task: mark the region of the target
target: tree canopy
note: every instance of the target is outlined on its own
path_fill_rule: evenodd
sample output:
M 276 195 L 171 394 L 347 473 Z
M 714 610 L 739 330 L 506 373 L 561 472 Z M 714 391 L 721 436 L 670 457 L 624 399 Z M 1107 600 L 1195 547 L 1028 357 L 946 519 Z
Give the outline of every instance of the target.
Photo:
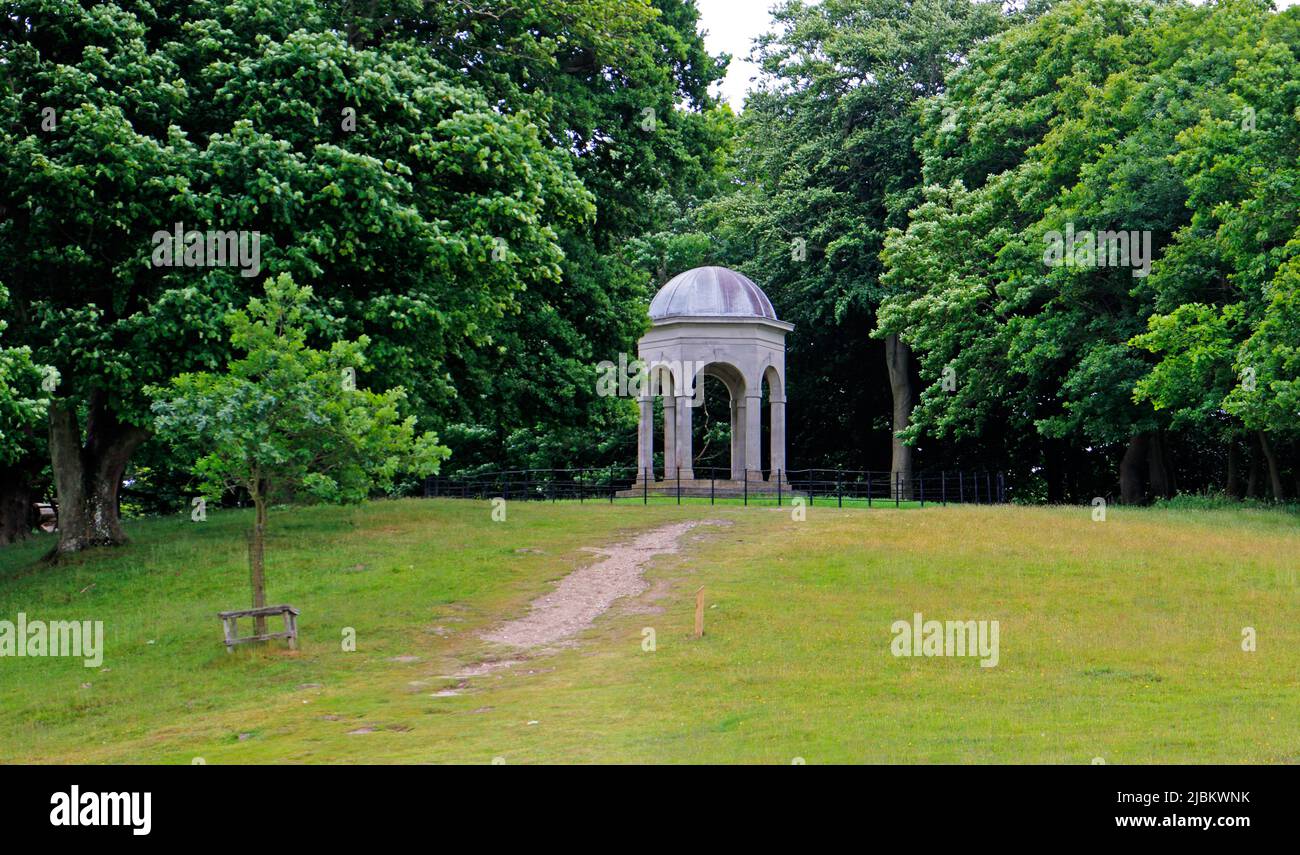
M 1242 346 L 1285 286 L 1274 279 L 1296 249 L 1297 18 L 1251 0 L 1233 0 L 1202 6 L 1122 0 L 1073 0 L 982 45 L 949 80 L 947 91 L 926 103 L 919 147 L 924 163 L 924 199 L 886 240 L 884 282 L 895 291 L 880 308 L 880 331 L 899 333 L 919 354 L 924 388 L 908 437 L 985 437 L 998 432 L 1010 438 L 1007 459 L 1025 476 L 1045 462 L 1051 496 L 1063 497 L 1061 446 L 1077 459 L 1068 468 L 1094 472 L 1089 490 L 1104 492 L 1110 459 L 1127 447 L 1126 497 L 1141 498 L 1145 465 L 1153 493 L 1171 492 L 1170 429 L 1189 447 L 1250 427 L 1263 428 L 1240 382 Z M 1044 247 L 1059 234 L 1076 234 L 1074 264 L 1049 264 Z M 1250 358 L 1273 385 L 1284 363 L 1256 348 Z M 1112 246 L 1081 242 L 1123 234 L 1129 248 L 1118 266 Z M 944 388 L 940 377 L 951 366 L 958 380 L 955 390 Z M 1293 419 L 1267 423 L 1270 430 L 1291 432 Z
M 50 408 L 50 456 L 62 507 L 62 549 L 121 541 L 116 494 L 130 461 L 149 437 L 145 388 L 187 371 L 217 368 L 229 354 L 220 322 L 229 308 L 243 306 L 264 278 L 286 273 L 309 285 L 328 308 L 329 325 L 311 331 L 324 340 L 367 334 L 378 375 L 361 379 L 408 389 L 408 408 L 460 438 L 489 433 L 483 453 L 499 461 L 511 432 L 538 429 L 557 436 L 621 415 L 590 393 L 591 365 L 640 330 L 645 280 L 608 248 L 639 221 L 642 191 L 688 183 L 691 164 L 711 158 L 711 124 L 691 115 L 709 103 L 705 88 L 720 66 L 703 51 L 690 2 L 483 4 L 339 3 L 293 0 L 63 2 L 28 0 L 4 4 L 0 148 L 0 247 L 12 262 L 5 278 L 12 292 L 11 336 L 62 378 Z M 234 234 L 255 242 L 257 264 L 218 265 L 178 252 L 180 263 L 160 265 L 154 235 L 175 230 L 185 237 Z M 536 389 L 539 374 L 556 386 Z M 43 453 L 33 441 L 27 459 Z

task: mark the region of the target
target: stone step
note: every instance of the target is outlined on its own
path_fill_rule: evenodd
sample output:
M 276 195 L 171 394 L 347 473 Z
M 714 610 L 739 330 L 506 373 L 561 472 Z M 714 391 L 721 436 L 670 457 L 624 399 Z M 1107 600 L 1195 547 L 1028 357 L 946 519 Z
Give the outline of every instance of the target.
M 707 497 L 711 495 L 718 497 L 740 497 L 747 493 L 751 496 L 775 496 L 778 492 L 778 485 L 774 479 L 766 481 L 750 480 L 747 484 L 741 479 L 717 479 L 711 482 L 707 479 L 684 479 L 680 481 L 680 491 L 682 496 L 699 497 Z M 676 479 L 654 481 L 647 485 L 640 481 L 635 482 L 630 489 L 619 491 L 616 495 L 621 498 L 632 498 L 645 495 L 676 496 L 679 486 Z M 780 485 L 780 494 L 790 496 L 802 494 L 792 489 L 783 479 Z

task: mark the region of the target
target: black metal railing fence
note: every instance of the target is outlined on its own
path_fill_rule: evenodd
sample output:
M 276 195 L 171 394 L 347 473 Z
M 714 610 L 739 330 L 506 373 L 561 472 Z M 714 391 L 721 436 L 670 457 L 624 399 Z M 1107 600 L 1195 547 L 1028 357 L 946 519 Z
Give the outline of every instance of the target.
M 710 503 L 739 500 L 742 504 L 783 505 L 798 496 L 814 507 L 819 503 L 839 506 L 916 505 L 957 503 L 996 504 L 1009 502 L 1009 492 L 1003 472 L 958 470 L 922 471 L 908 477 L 887 471 L 816 468 L 765 472 L 763 479 L 748 471 L 733 479 L 730 469 L 697 466 L 685 478 L 680 466 L 664 477 L 662 470 L 641 470 L 634 467 L 605 467 L 521 469 L 429 477 L 424 484 L 424 497 L 553 501 L 657 502 L 707 499 Z

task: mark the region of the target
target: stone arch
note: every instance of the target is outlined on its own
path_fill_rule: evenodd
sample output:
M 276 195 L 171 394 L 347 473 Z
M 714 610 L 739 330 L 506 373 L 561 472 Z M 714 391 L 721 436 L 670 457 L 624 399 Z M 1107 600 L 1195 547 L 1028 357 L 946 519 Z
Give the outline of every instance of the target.
M 717 378 L 727 389 L 729 396 L 729 415 L 730 437 L 729 460 L 730 478 L 735 479 L 743 478 L 744 471 L 746 383 L 744 373 L 740 367 L 725 361 L 706 362 L 700 370 L 700 374 Z
M 654 424 L 654 399 L 661 396 L 663 400 L 663 442 L 665 471 L 674 471 L 678 463 L 676 457 L 679 446 L 676 434 L 678 420 L 675 407 L 676 397 L 682 386 L 680 371 L 675 372 L 673 364 L 658 358 L 647 358 L 643 353 L 645 380 L 639 400 L 639 418 L 638 445 L 640 450 L 638 480 L 653 476 Z
M 768 384 L 770 400 L 785 402 L 784 380 L 779 370 L 772 363 L 763 368 L 762 379 Z

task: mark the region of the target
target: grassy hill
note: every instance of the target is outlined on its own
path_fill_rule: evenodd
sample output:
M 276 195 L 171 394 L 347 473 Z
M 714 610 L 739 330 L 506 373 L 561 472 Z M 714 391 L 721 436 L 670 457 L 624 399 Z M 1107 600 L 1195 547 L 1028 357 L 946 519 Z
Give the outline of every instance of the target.
M 50 567 L 36 562 L 45 541 L 0 550 L 0 619 L 103 620 L 107 647 L 100 669 L 72 659 L 0 658 L 0 762 L 494 762 L 864 762 L 1300 762 L 1300 528 L 1292 515 L 1259 511 L 1111 510 L 1107 522 L 1092 522 L 1089 508 L 938 507 L 904 510 L 811 508 L 802 522 L 775 508 L 510 504 L 507 522 L 493 523 L 485 501 L 375 502 L 355 509 L 305 508 L 273 513 L 268 566 L 268 599 L 301 608 L 302 650 L 292 654 L 278 644 L 226 654 L 215 612 L 248 605 L 244 512 L 212 512 L 203 524 L 179 518 L 132 523 L 130 546 Z M 650 564 L 647 595 L 618 603 L 571 647 L 468 678 L 449 675 L 508 654 L 479 639 L 480 632 L 522 613 L 558 579 L 598 557 L 587 550 L 684 518 L 721 520 L 731 525 L 693 529 L 681 552 Z M 986 669 L 970 658 L 895 658 L 889 625 L 920 611 L 928 618 L 1000 621 L 1000 664 Z M 692 639 L 694 591 L 706 589 L 706 636 Z M 1242 651 L 1242 629 L 1257 631 L 1258 651 Z M 655 630 L 656 650 L 642 650 L 643 629 Z M 341 649 L 348 627 L 356 630 L 356 652 Z

